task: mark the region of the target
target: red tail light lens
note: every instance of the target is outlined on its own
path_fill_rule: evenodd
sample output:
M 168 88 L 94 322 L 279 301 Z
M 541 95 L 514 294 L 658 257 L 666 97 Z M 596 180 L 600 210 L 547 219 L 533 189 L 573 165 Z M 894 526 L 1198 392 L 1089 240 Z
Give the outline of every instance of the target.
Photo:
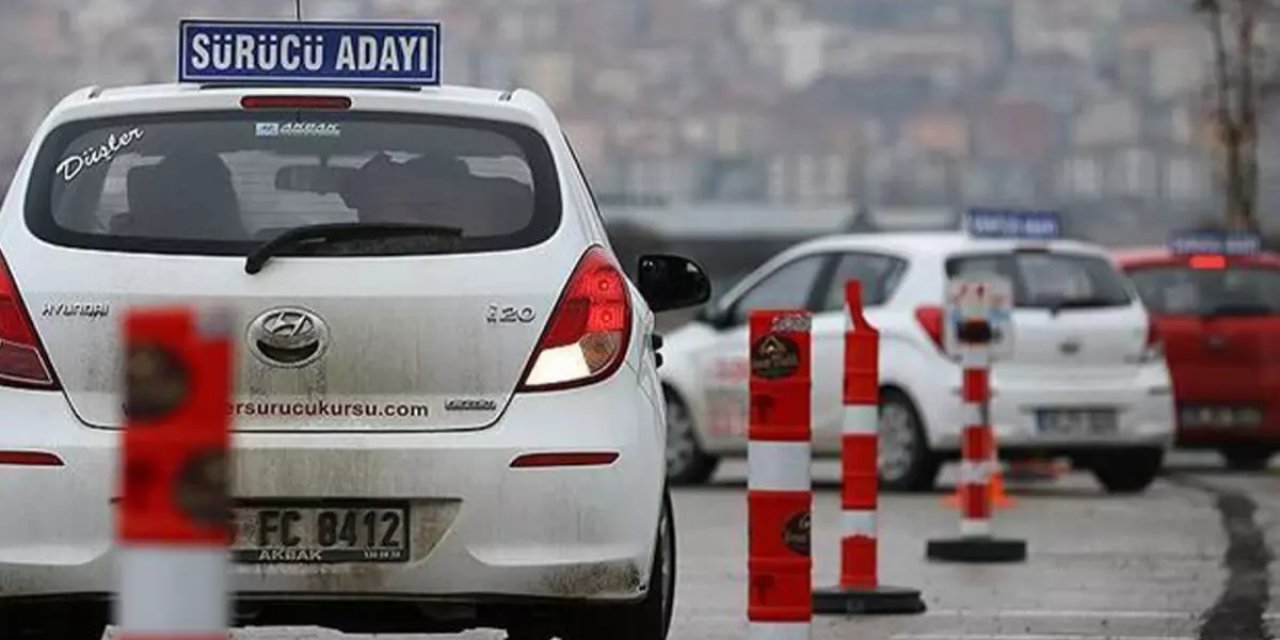
M 1148 319 L 1148 325 L 1144 347 L 1139 359 L 1141 363 L 1153 362 L 1158 360 L 1164 356 L 1164 346 L 1159 335 L 1158 328 L 1154 320 Z
M 37 339 L 34 328 L 20 298 L 16 285 L 4 260 L 0 256 L 0 384 L 47 389 L 53 389 L 57 387 L 47 360 Z
M 631 329 L 631 311 L 625 279 L 604 250 L 594 246 L 584 256 L 576 268 L 550 319 L 526 371 L 520 390 L 533 391 L 564 389 L 586 385 L 608 377 L 619 367 L 625 357 Z
M 939 350 L 943 350 L 944 346 L 943 325 L 943 317 L 944 313 L 942 307 L 938 306 L 923 306 L 916 309 L 915 315 L 918 323 Z

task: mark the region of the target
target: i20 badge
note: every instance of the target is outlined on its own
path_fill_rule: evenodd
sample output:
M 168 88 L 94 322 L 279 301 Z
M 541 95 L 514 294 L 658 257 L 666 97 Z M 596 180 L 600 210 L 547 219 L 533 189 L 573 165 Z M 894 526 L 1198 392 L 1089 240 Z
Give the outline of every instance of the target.
M 330 340 L 327 326 L 319 316 L 308 310 L 297 307 L 282 307 L 269 310 L 256 317 L 249 326 L 247 338 L 249 349 L 257 359 L 270 366 L 288 368 L 302 367 L 317 361 L 324 353 Z
M 515 306 L 491 304 L 487 307 L 486 319 L 489 324 L 527 324 L 533 322 L 536 318 L 536 312 L 532 306 Z

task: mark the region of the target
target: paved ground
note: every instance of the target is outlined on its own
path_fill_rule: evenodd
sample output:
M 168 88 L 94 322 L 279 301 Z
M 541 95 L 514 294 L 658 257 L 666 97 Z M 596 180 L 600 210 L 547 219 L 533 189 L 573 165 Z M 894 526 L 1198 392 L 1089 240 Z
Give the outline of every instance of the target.
M 817 619 L 814 625 L 814 639 L 856 638 L 902 640 L 1169 640 L 1174 639 L 1223 640 L 1268 638 L 1267 623 L 1280 638 L 1280 590 L 1270 591 L 1279 571 L 1269 561 L 1270 549 L 1280 549 L 1280 470 L 1250 475 L 1224 473 L 1212 457 L 1180 456 L 1167 478 L 1139 497 L 1107 497 L 1088 475 L 1074 474 L 1054 483 L 1012 486 L 1017 505 L 999 514 L 997 532 L 1029 542 L 1030 560 L 1018 565 L 972 566 L 928 563 L 924 557 L 926 539 L 951 535 L 957 528 L 957 514 L 940 503 L 942 494 L 883 498 L 881 534 L 882 581 L 922 589 L 930 611 L 916 616 Z M 710 487 L 680 490 L 676 496 L 680 551 L 680 574 L 674 640 L 745 639 L 745 509 L 743 464 L 730 464 Z M 832 584 L 836 578 L 838 503 L 835 466 L 823 464 L 814 472 L 818 483 L 815 510 L 815 583 Z M 311 629 L 241 633 L 246 640 L 337 640 L 340 635 Z M 452 638 L 471 640 L 501 639 L 499 633 L 477 632 Z

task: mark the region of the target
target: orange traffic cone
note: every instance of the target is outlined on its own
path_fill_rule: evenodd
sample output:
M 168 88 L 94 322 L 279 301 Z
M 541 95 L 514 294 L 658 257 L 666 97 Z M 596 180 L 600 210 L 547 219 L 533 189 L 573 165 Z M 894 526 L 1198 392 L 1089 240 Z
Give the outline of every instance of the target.
M 988 486 L 991 503 L 994 508 L 1012 508 L 1015 503 L 1014 499 L 1005 492 L 1001 465 L 997 465 Z M 959 508 L 961 502 L 960 489 L 958 485 L 954 493 L 945 497 L 943 501 L 946 505 Z

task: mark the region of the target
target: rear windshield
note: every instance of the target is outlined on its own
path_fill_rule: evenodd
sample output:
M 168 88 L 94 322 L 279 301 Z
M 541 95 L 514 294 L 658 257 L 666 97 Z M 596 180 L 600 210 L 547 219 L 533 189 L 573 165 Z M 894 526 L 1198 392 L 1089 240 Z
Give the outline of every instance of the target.
M 491 251 L 526 247 L 551 237 L 561 219 L 558 183 L 549 149 L 539 133 L 519 125 L 473 119 L 337 112 L 203 112 L 81 122 L 63 127 L 48 138 L 38 158 L 28 197 L 27 223 L 41 239 L 68 246 L 124 251 L 240 255 L 285 230 L 301 226 L 332 223 L 384 223 L 434 225 L 460 230 L 460 237 L 401 237 L 387 242 L 363 240 L 350 246 L 304 246 L 300 252 L 331 251 L 347 255 Z
M 1010 279 L 1014 288 L 1014 306 L 1020 308 L 1099 308 L 1127 306 L 1133 302 L 1122 275 L 1105 259 L 1091 255 L 1044 252 L 980 254 L 954 257 L 947 261 L 946 268 L 948 277 L 998 275 Z
M 1184 266 L 1162 266 L 1137 269 L 1130 274 L 1145 305 L 1156 314 L 1209 316 L 1214 315 L 1280 315 L 1280 270 L 1272 267 L 1233 267 L 1215 270 L 1192 269 Z

